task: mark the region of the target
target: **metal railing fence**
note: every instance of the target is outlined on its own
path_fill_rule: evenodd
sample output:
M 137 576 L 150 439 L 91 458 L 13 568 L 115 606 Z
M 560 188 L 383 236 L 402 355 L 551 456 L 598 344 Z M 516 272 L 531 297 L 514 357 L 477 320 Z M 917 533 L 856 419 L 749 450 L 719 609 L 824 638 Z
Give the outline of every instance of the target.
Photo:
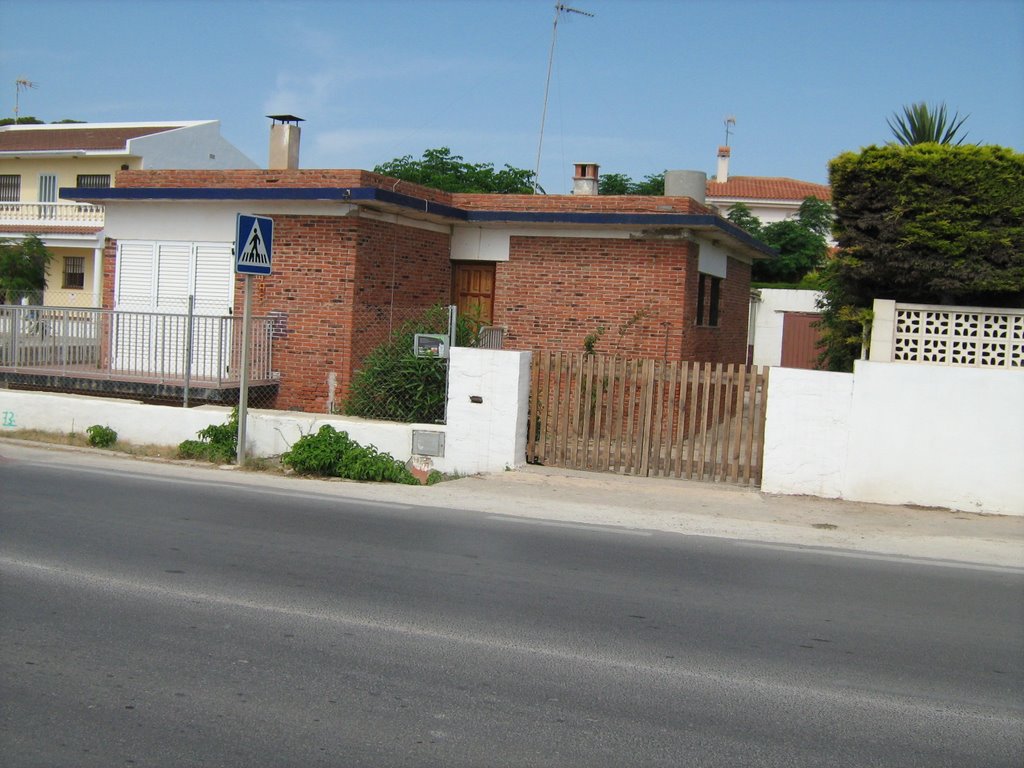
M 88 379 L 107 379 L 183 387 L 186 393 L 193 386 L 224 388 L 240 382 L 242 318 L 220 315 L 174 314 L 89 308 L 22 305 L 0 305 L 0 372 Z M 270 382 L 276 378 L 272 368 L 272 321 L 267 317 L 252 318 L 250 383 Z

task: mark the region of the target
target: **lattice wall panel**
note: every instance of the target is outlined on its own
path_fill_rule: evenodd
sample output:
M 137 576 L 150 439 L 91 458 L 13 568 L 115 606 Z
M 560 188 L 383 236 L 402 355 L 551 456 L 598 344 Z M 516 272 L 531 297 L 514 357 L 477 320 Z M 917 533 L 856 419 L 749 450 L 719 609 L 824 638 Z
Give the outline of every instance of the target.
M 914 308 L 898 305 L 896 311 L 896 326 L 892 359 L 898 361 L 932 363 L 962 366 L 1024 368 L 1024 313 L 1002 313 L 979 311 L 938 310 L 931 308 Z

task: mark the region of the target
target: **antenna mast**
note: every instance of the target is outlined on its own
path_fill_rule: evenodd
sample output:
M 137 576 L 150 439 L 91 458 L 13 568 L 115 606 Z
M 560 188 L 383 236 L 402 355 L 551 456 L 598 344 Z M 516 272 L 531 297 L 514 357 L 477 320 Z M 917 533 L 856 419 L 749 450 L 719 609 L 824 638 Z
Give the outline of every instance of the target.
M 544 132 L 549 93 L 549 89 L 554 57 L 558 23 L 562 14 L 568 14 L 572 13 L 593 18 L 594 14 L 568 6 L 563 3 L 556 3 L 555 8 L 556 13 L 554 17 L 552 37 L 549 56 L 542 114 L 534 178 L 534 193 L 539 193 L 539 176 Z
M 735 116 L 730 115 L 725 118 L 724 122 L 725 126 L 725 146 L 728 147 L 731 133 L 731 128 L 736 125 L 736 120 Z
M 16 95 L 14 111 L 15 124 L 18 124 L 19 120 L 19 105 L 20 93 L 22 90 L 26 90 L 39 87 L 37 83 L 30 81 L 26 78 L 22 77 L 15 80 L 16 88 Z

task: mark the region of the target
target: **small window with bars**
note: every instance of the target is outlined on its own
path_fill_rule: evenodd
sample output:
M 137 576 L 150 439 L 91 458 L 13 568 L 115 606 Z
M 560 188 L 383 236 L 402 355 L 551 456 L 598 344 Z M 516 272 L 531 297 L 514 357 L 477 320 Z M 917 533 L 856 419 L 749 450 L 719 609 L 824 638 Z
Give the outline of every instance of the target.
M 696 312 L 696 325 L 701 326 L 716 327 L 719 323 L 719 314 L 721 279 L 701 272 L 699 276 Z
M 79 174 L 77 177 L 77 182 L 76 186 L 79 188 L 88 188 L 92 189 L 99 188 L 109 188 L 111 185 L 111 174 Z
M 16 174 L 7 174 L 5 175 L 0 175 L 0 202 L 20 202 L 20 196 L 21 176 Z
M 62 288 L 67 289 L 83 289 L 85 276 L 84 271 L 84 257 L 64 257 Z

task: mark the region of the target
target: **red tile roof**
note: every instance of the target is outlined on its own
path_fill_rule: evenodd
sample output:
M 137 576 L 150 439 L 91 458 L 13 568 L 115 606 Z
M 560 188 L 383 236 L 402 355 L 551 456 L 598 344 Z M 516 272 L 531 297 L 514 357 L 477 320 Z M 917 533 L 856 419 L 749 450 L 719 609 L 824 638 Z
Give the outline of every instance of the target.
M 732 176 L 724 183 L 708 180 L 705 194 L 710 198 L 738 198 L 768 200 L 788 200 L 801 201 L 807 197 L 814 197 L 827 201 L 831 199 L 830 186 L 781 177 Z
M 8 152 L 53 151 L 82 149 L 87 150 L 124 150 L 129 139 L 160 133 L 182 127 L 179 125 L 167 125 L 163 126 L 135 126 L 129 127 L 93 128 L 85 127 L 60 129 L 48 128 L 44 130 L 26 130 L 22 127 L 16 130 L 0 130 L 0 151 Z

